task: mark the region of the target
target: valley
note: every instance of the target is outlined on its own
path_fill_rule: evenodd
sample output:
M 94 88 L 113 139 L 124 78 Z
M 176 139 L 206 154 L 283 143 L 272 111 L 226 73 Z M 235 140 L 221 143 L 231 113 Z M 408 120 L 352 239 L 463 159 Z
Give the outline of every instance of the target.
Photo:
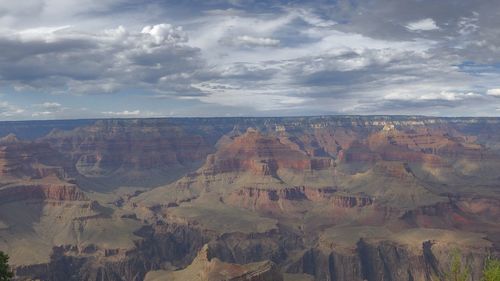
M 336 281 L 422 281 L 441 280 L 450 266 L 452 253 L 458 249 L 462 261 L 470 266 L 472 280 L 479 280 L 486 256 L 500 256 L 500 118 L 446 118 L 415 116 L 319 116 L 315 117 L 110 119 L 73 121 L 22 122 L 0 122 L 0 159 L 0 250 L 9 254 L 17 280 L 165 281 L 169 280 Z

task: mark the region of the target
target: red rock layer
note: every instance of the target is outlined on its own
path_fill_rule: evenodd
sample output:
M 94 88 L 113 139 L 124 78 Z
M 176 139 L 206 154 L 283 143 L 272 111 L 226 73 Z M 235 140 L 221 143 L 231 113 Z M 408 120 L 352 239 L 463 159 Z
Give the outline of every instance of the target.
M 35 200 L 47 200 L 70 201 L 84 201 L 88 200 L 87 196 L 77 186 L 69 184 L 34 184 L 32 185 L 22 185 L 10 187 L 3 187 L 0 191 L 0 202 L 4 203 L 9 202 L 34 199 Z
M 215 174 L 220 173 L 246 171 L 250 171 L 258 175 L 275 175 L 278 169 L 290 169 L 299 171 L 328 169 L 334 165 L 333 160 L 327 157 L 321 158 L 310 158 L 305 152 L 295 149 L 289 145 L 282 143 L 279 138 L 269 136 L 265 136 L 258 132 L 253 130 L 249 130 L 245 134 L 234 139 L 234 141 L 220 148 L 217 153 L 208 157 L 206 162 L 205 169 Z
M 400 217 L 406 222 L 415 227 L 415 226 L 427 228 L 453 228 L 473 230 L 474 221 L 470 216 L 463 212 L 452 202 L 442 202 L 433 205 L 421 206 L 413 210 L 407 211 Z
M 23 178 L 37 179 L 49 176 L 54 176 L 62 179 L 67 176 L 65 168 L 68 166 L 62 158 L 46 144 L 42 144 L 29 142 L 18 142 L 4 143 L 0 143 L 0 176 L 8 177 Z
M 373 204 L 373 199 L 366 196 L 336 194 L 336 190 L 332 188 L 312 188 L 303 186 L 301 187 L 279 188 L 280 189 L 266 188 L 244 187 L 232 193 L 226 198 L 226 202 L 230 204 L 250 209 L 269 211 L 276 211 L 280 210 L 284 211 L 297 209 L 297 202 L 305 202 L 309 201 L 314 202 L 323 203 L 331 208 L 339 208 L 343 209 L 358 208 L 369 206 Z
M 70 156 L 82 174 L 105 175 L 120 169 L 126 171 L 158 169 L 188 165 L 204 160 L 213 149 L 212 145 L 208 139 L 197 133 L 187 132 L 182 128 L 166 124 L 159 125 L 146 123 L 140 124 L 147 121 L 128 122 L 115 120 L 102 120 L 91 126 L 77 128 L 72 131 L 54 131 L 42 140 L 59 151 Z
M 408 132 L 394 129 L 386 130 L 374 133 L 368 136 L 365 140 L 361 139 L 352 143 L 348 149 L 345 149 L 339 153 L 339 158 L 346 162 L 376 162 L 381 160 L 392 161 L 401 161 L 411 163 L 425 163 L 429 165 L 436 166 L 444 165 L 443 157 L 461 157 L 469 159 L 483 159 L 489 156 L 480 145 L 473 143 L 473 139 L 459 136 L 451 136 L 447 133 L 436 129 L 434 130 L 422 127 Z

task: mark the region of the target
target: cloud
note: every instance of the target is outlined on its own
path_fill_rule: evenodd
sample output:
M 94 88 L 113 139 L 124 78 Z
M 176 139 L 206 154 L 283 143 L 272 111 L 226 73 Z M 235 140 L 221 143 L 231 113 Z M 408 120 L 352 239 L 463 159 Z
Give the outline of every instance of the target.
M 59 103 L 55 102 L 45 102 L 43 103 L 36 106 L 38 106 L 45 109 L 50 110 L 58 110 L 63 106 Z
M 54 114 L 54 112 L 50 111 L 41 111 L 39 112 L 34 112 L 30 115 L 33 117 L 39 117 L 50 116 Z
M 500 97 L 500 88 L 496 88 L 492 89 L 488 89 L 487 91 L 487 95 L 488 95 L 496 97 Z
M 67 108 L 63 107 L 61 103 L 55 102 L 43 102 L 45 103 L 37 104 L 33 105 L 34 110 L 31 114 L 32 117 L 52 117 L 58 114 L 60 114 L 69 108 Z
M 480 95 L 472 92 L 463 93 L 463 92 L 442 91 L 438 92 L 434 92 L 422 94 L 415 93 L 411 94 L 407 92 L 394 92 L 389 94 L 384 97 L 384 99 L 391 100 L 410 100 L 417 101 L 415 100 L 430 101 L 457 101 L 467 99 L 480 97 Z
M 211 18 L 204 18 L 198 33 L 211 35 L 200 41 L 194 36 L 190 36 L 202 51 L 212 67 L 208 71 L 209 75 L 192 86 L 205 95 L 189 97 L 190 100 L 197 100 L 206 103 L 230 106 L 244 106 L 259 112 L 273 110 L 285 110 L 335 112 L 351 107 L 357 102 L 362 102 L 365 97 L 372 94 L 372 88 L 384 87 L 394 90 L 386 85 L 392 83 L 399 88 L 405 81 L 417 82 L 420 75 L 429 79 L 441 76 L 451 77 L 445 72 L 452 71 L 440 61 L 436 62 L 429 52 L 437 44 L 432 40 L 421 38 L 398 40 L 387 40 L 374 38 L 357 33 L 337 30 L 343 26 L 330 19 L 322 21 L 324 17 L 309 9 L 286 8 L 270 17 L 263 16 L 251 17 L 243 12 L 226 14 L 219 12 Z M 260 48 L 245 48 L 249 45 L 228 44 L 243 34 L 253 34 L 244 40 L 259 42 L 263 38 L 279 40 L 279 44 L 264 51 Z M 378 99 L 384 95 L 377 92 Z M 421 71 L 428 66 L 427 72 Z
M 136 110 L 128 111 L 130 110 L 125 110 L 123 111 L 116 112 L 112 111 L 102 112 L 102 114 L 109 116 L 130 117 L 133 116 L 138 116 L 142 113 L 141 112 L 140 110 Z
M 336 21 L 330 19 L 326 19 L 323 17 L 315 13 L 313 10 L 309 9 L 300 8 L 298 9 L 292 9 L 290 10 L 292 14 L 296 14 L 298 18 L 313 26 L 323 28 L 330 28 L 338 24 Z
M 263 37 L 256 37 L 245 35 L 241 36 L 239 36 L 234 39 L 233 43 L 237 45 L 256 46 L 275 46 L 279 45 L 280 41 L 276 39 L 269 38 Z
M 462 35 L 469 35 L 474 33 L 478 31 L 479 29 L 478 23 L 479 21 L 478 14 L 477 12 L 473 12 L 473 16 L 471 17 L 462 17 L 458 22 L 458 32 Z
M 160 88 L 174 89 L 183 83 L 185 88 L 189 87 L 183 79 L 170 79 L 169 84 L 162 84 L 160 79 L 179 73 L 191 75 L 201 67 L 203 62 L 199 55 L 198 49 L 185 45 L 187 38 L 181 28 L 166 24 L 159 24 L 145 27 L 140 31 L 128 30 L 121 26 L 117 28 L 91 33 L 79 31 L 70 27 L 56 28 L 39 28 L 35 31 L 31 30 L 16 31 L 0 34 L 0 83 L 12 85 L 16 87 L 28 87 L 39 91 L 81 94 L 113 93 L 129 87 L 136 87 L 148 90 Z
M 8 102 L 4 101 L 0 101 L 0 116 L 5 117 L 10 117 L 22 114 L 25 110 L 24 109 L 17 106 L 13 105 Z
M 25 26 L 30 24 L 37 25 L 41 23 L 54 23 L 62 21 L 68 21 L 72 19 L 79 19 L 80 23 L 88 18 L 83 15 L 89 15 L 93 13 L 98 13 L 103 14 L 111 12 L 119 6 L 127 4 L 128 0 L 42 0 L 30 0 L 18 1 L 0 0 L 0 23 L 3 23 L 3 26 Z
M 500 42 L 498 8 L 490 1 L 397 1 L 393 0 L 369 1 L 297 1 L 277 0 L 269 1 L 209 0 L 178 1 L 82 0 L 30 0 L 18 2 L 0 1 L 0 89 L 13 92 L 1 97 L 12 107 L 20 100 L 16 95 L 39 94 L 38 105 L 21 105 L 25 111 L 15 116 L 38 114 L 39 118 L 82 116 L 148 116 L 152 112 L 174 112 L 187 115 L 228 113 L 248 115 L 342 113 L 385 114 L 398 113 L 470 115 L 472 111 L 484 114 L 498 114 L 492 96 L 499 96 L 495 83 L 500 77 Z M 42 104 L 53 99 L 55 93 L 63 105 L 44 108 Z M 138 110 L 117 110 L 114 99 L 120 100 L 120 107 Z M 76 113 L 75 108 L 81 108 L 80 100 L 89 110 Z
M 202 91 L 208 93 L 207 95 L 200 97 L 200 100 L 207 103 L 229 106 L 250 107 L 258 111 L 266 111 L 281 110 L 293 108 L 300 108 L 309 99 L 305 97 L 297 97 L 289 95 L 286 90 L 266 89 L 247 89 L 237 88 L 230 85 L 211 83 L 203 83 L 194 86 Z
M 439 28 L 434 20 L 430 18 L 426 18 L 417 21 L 411 22 L 406 25 L 406 28 L 412 31 L 426 31 L 435 30 L 439 29 Z
M 183 32 L 182 27 L 174 27 L 169 24 L 157 24 L 159 25 L 149 26 L 149 25 L 144 27 L 141 32 L 142 34 L 146 34 L 152 37 L 154 41 L 157 45 L 164 43 L 170 43 L 187 42 L 187 35 Z M 119 30 L 122 32 L 124 31 Z M 123 29 L 123 27 L 120 28 Z

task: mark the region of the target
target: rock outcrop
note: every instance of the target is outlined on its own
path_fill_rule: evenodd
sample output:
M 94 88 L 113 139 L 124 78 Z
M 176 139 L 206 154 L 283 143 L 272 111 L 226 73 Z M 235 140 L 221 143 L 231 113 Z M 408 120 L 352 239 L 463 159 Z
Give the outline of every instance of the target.
M 85 201 L 89 200 L 85 193 L 75 185 L 61 183 L 57 184 L 29 184 L 21 185 L 5 186 L 0 188 L 0 204 L 10 202 L 26 200 L 36 200 L 75 201 Z
M 0 176 L 4 178 L 12 178 L 37 179 L 52 176 L 62 179 L 68 177 L 68 172 L 72 170 L 71 164 L 61 155 L 50 148 L 49 144 L 38 143 L 18 140 L 15 136 L 10 135 L 0 140 Z
M 209 245 L 205 245 L 199 252 L 197 256 L 189 266 L 182 270 L 170 272 L 152 272 L 146 278 L 146 280 L 153 281 L 160 281 L 165 280 L 174 281 L 178 280 L 205 281 L 218 281 L 222 280 L 233 281 L 283 281 L 283 277 L 274 263 L 269 261 L 260 262 L 242 265 L 227 263 L 221 261 L 210 253 Z
M 254 210 L 273 212 L 287 212 L 298 211 L 304 208 L 301 204 L 308 203 L 312 204 L 316 203 L 325 204 L 327 209 L 334 209 L 338 208 L 343 209 L 368 207 L 373 204 L 373 199 L 367 196 L 357 195 L 351 195 L 343 194 L 331 188 L 314 188 L 301 186 L 301 187 L 270 188 L 248 187 L 243 187 L 233 192 L 223 200 L 228 203 L 237 206 Z
M 40 140 L 59 152 L 68 155 L 77 171 L 77 174 L 86 178 L 87 188 L 92 188 L 96 186 L 107 186 L 111 188 L 126 184 L 138 184 L 150 186 L 157 185 L 171 181 L 186 173 L 196 169 L 209 153 L 213 152 L 216 140 L 222 136 L 227 129 L 223 127 L 220 131 L 216 128 L 193 124 L 193 127 L 183 126 L 163 120 L 101 120 L 92 125 L 76 128 L 71 131 L 55 130 Z
M 279 138 L 264 135 L 258 131 L 249 128 L 243 135 L 236 137 L 233 141 L 219 149 L 216 154 L 209 156 L 204 168 L 214 174 L 221 173 L 245 171 L 250 171 L 256 175 L 268 176 L 272 176 L 276 175 L 279 169 L 288 169 L 300 171 L 311 170 L 321 170 L 334 167 L 332 158 L 311 158 L 305 152 L 281 142 Z

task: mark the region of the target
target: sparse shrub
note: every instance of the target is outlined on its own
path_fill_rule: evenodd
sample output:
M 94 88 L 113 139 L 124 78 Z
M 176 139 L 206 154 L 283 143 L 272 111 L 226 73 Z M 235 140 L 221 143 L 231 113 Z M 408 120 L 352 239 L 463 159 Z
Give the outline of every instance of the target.
M 10 270 L 8 263 L 9 258 L 8 255 L 0 251 L 0 281 L 10 281 L 13 276 L 13 274 Z
M 491 258 L 488 258 L 485 263 L 485 266 L 483 272 L 483 277 L 482 281 L 500 281 L 500 260 Z
M 470 269 L 467 265 L 463 265 L 462 262 L 461 255 L 459 250 L 454 250 L 452 254 L 452 259 L 449 271 L 444 274 L 445 279 L 443 280 L 448 281 L 465 281 L 469 280 L 470 276 Z

